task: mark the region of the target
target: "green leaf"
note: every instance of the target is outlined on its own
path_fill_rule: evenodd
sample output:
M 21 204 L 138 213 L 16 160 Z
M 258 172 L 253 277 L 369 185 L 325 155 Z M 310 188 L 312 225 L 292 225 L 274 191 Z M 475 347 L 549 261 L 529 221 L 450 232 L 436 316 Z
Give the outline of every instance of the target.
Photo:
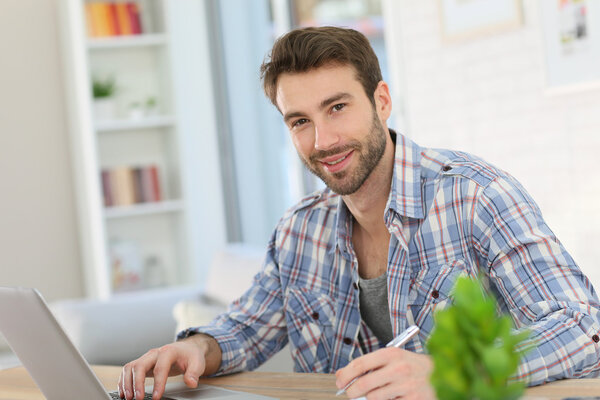
M 514 332 L 512 321 L 508 315 L 497 315 L 497 305 L 494 298 L 484 294 L 480 281 L 462 277 L 456 281 L 453 291 L 454 303 L 445 309 L 437 312 L 434 317 L 435 326 L 427 344 L 427 348 L 433 359 L 434 367 L 431 377 L 431 382 L 440 400 L 463 399 L 493 400 L 517 399 L 523 391 L 523 384 L 508 384 L 508 378 L 516 372 L 522 355 L 532 346 L 525 341 L 529 334 L 527 331 Z
M 106 98 L 111 96 L 115 93 L 116 89 L 116 84 L 115 79 L 112 75 L 104 80 L 94 77 L 92 83 L 92 93 L 94 98 Z
M 504 382 L 507 377 L 511 369 L 510 364 L 511 355 L 503 348 L 490 347 L 492 348 L 486 348 L 482 355 L 482 361 L 490 377 L 493 382 Z

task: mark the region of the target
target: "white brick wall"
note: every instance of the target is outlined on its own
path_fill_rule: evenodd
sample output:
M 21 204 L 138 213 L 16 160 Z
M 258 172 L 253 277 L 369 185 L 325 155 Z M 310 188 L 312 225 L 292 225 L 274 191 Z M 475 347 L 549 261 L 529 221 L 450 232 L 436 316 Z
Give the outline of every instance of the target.
M 424 146 L 457 149 L 478 155 L 512 174 L 521 181 L 540 206 L 547 222 L 594 284 L 600 291 L 600 177 L 595 168 L 600 164 L 600 89 L 560 95 L 545 95 L 543 39 L 539 5 L 537 0 L 523 0 L 523 24 L 520 28 L 452 43 L 443 42 L 441 33 L 439 1 L 400 0 L 391 9 L 393 14 L 386 22 L 399 24 L 400 38 L 395 37 L 393 42 L 401 45 L 403 77 L 396 76 L 394 80 L 403 82 L 407 127 L 406 134 Z

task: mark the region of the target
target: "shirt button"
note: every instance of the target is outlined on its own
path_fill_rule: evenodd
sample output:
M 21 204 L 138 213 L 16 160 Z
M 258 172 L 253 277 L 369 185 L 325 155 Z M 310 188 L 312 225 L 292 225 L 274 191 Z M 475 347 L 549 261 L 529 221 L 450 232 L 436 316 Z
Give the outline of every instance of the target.
M 313 314 L 311 315 L 314 320 L 318 320 L 319 318 L 319 313 L 317 312 L 313 312 L 315 313 L 311 313 Z
M 596 343 L 600 342 L 600 337 L 596 334 L 592 336 L 592 340 Z
M 344 344 L 348 345 L 352 344 L 353 341 L 351 341 L 353 340 L 347 337 L 346 336 L 343 340 Z
M 359 288 L 358 284 L 355 282 L 353 282 L 353 285 L 354 289 L 358 290 Z
M 439 297 L 439 291 L 437 290 L 433 290 L 431 294 L 431 295 L 434 299 L 438 299 Z
M 452 168 L 452 167 L 448 165 L 444 165 L 442 168 L 442 171 L 447 172 L 451 170 Z

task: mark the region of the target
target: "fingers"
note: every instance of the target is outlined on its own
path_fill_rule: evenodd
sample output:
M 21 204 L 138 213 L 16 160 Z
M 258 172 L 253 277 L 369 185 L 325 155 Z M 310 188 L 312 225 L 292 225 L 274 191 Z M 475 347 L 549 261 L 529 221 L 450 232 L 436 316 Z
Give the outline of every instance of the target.
M 205 370 L 205 357 L 199 347 L 192 341 L 187 340 L 170 344 L 157 349 L 152 349 L 141 357 L 125 365 L 118 382 L 120 397 L 129 400 L 136 398 L 143 398 L 145 387 L 145 377 L 154 376 L 154 387 L 152 395 L 153 399 L 160 399 L 164 393 L 165 387 L 169 376 L 185 373 L 184 381 L 188 387 L 197 388 L 198 380 Z
M 338 388 L 344 387 L 353 379 L 372 370 L 378 369 L 386 363 L 386 358 L 384 358 L 384 354 L 388 349 L 382 349 L 353 360 L 345 367 L 336 372 L 336 384 Z
M 145 384 L 146 372 L 143 365 L 138 364 L 133 367 L 131 371 L 132 373 L 133 384 L 135 397 L 137 399 L 144 399 L 145 389 Z
M 122 397 L 128 400 L 130 400 L 134 397 L 132 389 L 133 385 L 132 384 L 132 380 L 131 365 L 127 364 L 123 368 L 121 375 L 119 379 L 120 387 L 119 392 Z
M 437 398 L 435 392 L 428 379 L 424 379 L 419 376 L 404 372 L 399 375 L 397 367 L 390 365 L 369 373 L 359 379 L 348 389 L 346 393 L 349 398 L 368 397 L 369 400 L 405 399 L 408 400 L 416 399 L 421 400 L 434 400 Z
M 118 390 L 119 396 L 121 399 L 125 398 L 124 388 L 124 384 L 123 382 L 125 374 L 125 372 L 124 367 L 118 379 Z
M 177 372 L 177 367 L 174 365 L 178 363 L 178 354 L 175 350 L 174 346 L 165 346 L 165 347 L 158 349 L 158 356 L 153 370 L 154 382 L 154 386 L 152 396 L 153 399 L 160 399 L 164 393 L 165 388 L 169 375 L 171 375 L 171 371 L 175 369 Z
M 336 372 L 336 384 L 338 388 L 342 388 L 355 377 L 360 376 L 345 392 L 351 398 L 366 396 L 370 399 L 388 399 L 400 396 L 408 398 L 431 399 L 435 398 L 429 380 L 429 373 L 431 369 L 431 361 L 428 356 L 413 353 L 398 349 L 388 348 L 379 350 L 354 360 L 344 368 Z M 364 376 L 362 374 L 368 371 Z
M 195 357 L 190 359 L 188 367 L 185 372 L 184 377 L 184 381 L 188 387 L 193 388 L 197 387 L 198 382 L 198 378 L 202 375 L 205 369 L 205 365 L 204 358 L 200 357 Z
M 373 370 L 359 377 L 346 391 L 347 396 L 350 398 L 356 398 L 364 396 L 368 394 L 370 398 L 378 398 L 373 396 L 375 395 L 375 390 L 382 386 L 386 384 L 387 382 L 382 375 L 379 370 Z
M 152 375 L 152 370 L 156 362 L 157 356 L 157 349 L 152 349 L 141 357 L 125 365 L 119 378 L 119 395 L 126 400 L 130 400 L 135 397 L 143 399 L 145 377 Z
M 398 379 L 389 373 L 388 369 L 384 367 L 370 372 L 361 377 L 348 388 L 346 393 L 349 398 L 356 398 L 368 395 L 368 399 L 393 399 L 404 394 L 405 393 L 404 383 L 402 379 Z

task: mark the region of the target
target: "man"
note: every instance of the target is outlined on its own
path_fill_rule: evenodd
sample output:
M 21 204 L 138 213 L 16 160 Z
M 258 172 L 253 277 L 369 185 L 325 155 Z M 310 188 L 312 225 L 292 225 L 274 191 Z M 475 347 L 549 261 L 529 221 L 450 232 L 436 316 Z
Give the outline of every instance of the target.
M 430 357 L 424 353 L 426 341 L 433 328 L 433 311 L 450 303 L 449 293 L 458 276 L 483 276 L 486 291 L 497 296 L 501 312 L 509 312 L 518 329 L 528 328 L 538 346 L 524 357 L 515 378 L 533 385 L 561 378 L 600 374 L 600 310 L 595 291 L 542 219 L 540 211 L 524 189 L 511 176 L 473 156 L 455 151 L 424 149 L 386 127 L 392 106 L 388 86 L 383 82 L 376 57 L 366 38 L 354 30 L 329 27 L 298 29 L 283 36 L 275 43 L 270 58 L 261 68 L 265 92 L 282 115 L 299 155 L 308 168 L 325 182 L 328 188 L 306 198 L 286 213 L 276 227 L 268 247 L 265 264 L 248 291 L 209 326 L 192 328 L 180 333 L 177 342 L 149 352 L 124 367 L 119 382 L 120 394 L 128 399 L 143 388 L 144 376 L 155 376 L 154 399 L 161 395 L 168 375 L 183 374 L 185 383 L 194 388 L 199 376 L 254 369 L 289 342 L 296 371 L 336 372 L 338 388 L 365 372 L 372 370 L 349 387 L 347 396 L 377 398 L 435 398 L 428 379 L 433 366 Z M 384 344 L 413 323 L 422 329 L 403 349 L 385 348 Z

